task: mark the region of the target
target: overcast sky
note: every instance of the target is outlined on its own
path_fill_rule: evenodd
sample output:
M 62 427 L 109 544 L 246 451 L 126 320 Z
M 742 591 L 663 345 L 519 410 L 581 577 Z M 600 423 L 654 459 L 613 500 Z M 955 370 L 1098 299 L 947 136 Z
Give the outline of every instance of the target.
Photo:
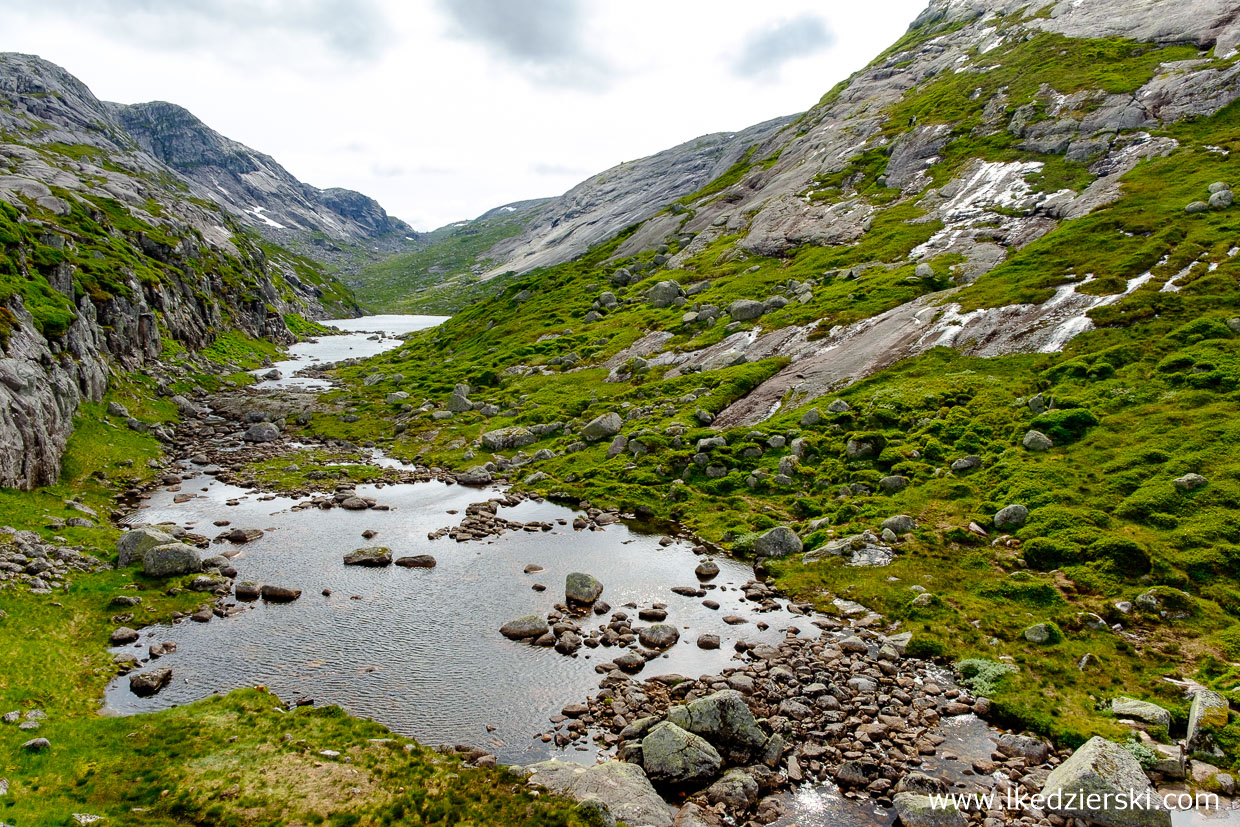
M 217 131 L 274 157 L 300 179 L 320 187 L 343 186 L 374 196 L 392 213 L 424 231 L 508 202 L 559 193 L 596 172 L 711 132 L 736 130 L 775 116 L 801 111 L 899 37 L 927 0 L 775 0 L 627 0 L 620 2 L 573 0 L 0 0 L 0 50 L 36 53 L 73 72 L 102 99 L 128 103 L 162 99 L 184 105 Z

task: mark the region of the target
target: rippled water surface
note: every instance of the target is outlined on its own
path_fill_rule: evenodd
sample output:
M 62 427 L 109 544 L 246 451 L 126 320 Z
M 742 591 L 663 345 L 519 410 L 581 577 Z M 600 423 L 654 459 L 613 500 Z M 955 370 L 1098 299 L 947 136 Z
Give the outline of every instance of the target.
M 322 323 L 346 331 L 343 335 L 324 336 L 312 341 L 295 344 L 288 349 L 288 358 L 272 365 L 284 375 L 280 380 L 264 380 L 253 386 L 259 389 L 326 389 L 330 383 L 324 379 L 294 376 L 297 371 L 315 364 L 334 362 L 346 359 L 373 356 L 399 346 L 401 341 L 398 337 L 403 334 L 436 326 L 449 317 L 412 315 L 380 315 L 350 319 L 328 320 Z M 260 378 L 273 368 L 265 367 L 251 372 Z
M 548 532 L 516 532 L 485 542 L 427 541 L 427 532 L 459 521 L 467 504 L 488 498 L 484 491 L 435 483 L 359 487 L 359 492 L 391 507 L 392 511 L 290 510 L 293 499 L 264 499 L 202 475 L 181 486 L 200 495 L 180 505 L 162 490 L 131 518 L 133 522 L 173 521 L 213 537 L 219 530 L 211 522 L 225 517 L 235 527 L 264 529 L 265 537 L 244 546 L 234 562 L 241 579 L 301 588 L 303 597 L 290 605 L 256 604 L 240 615 L 203 624 L 188 622 L 144 628 L 137 655 L 153 642 L 175 640 L 179 651 L 159 661 L 175 670 L 172 684 L 152 699 L 131 695 L 126 677 L 115 680 L 106 694 L 109 708 L 126 714 L 166 707 L 246 685 L 265 684 L 287 701 L 305 695 L 320 703 L 334 703 L 429 743 L 467 743 L 493 748 L 504 761 L 537 760 L 552 750 L 536 738 L 565 703 L 582 700 L 598 688 L 594 665 L 621 653 L 619 649 L 581 649 L 576 658 L 504 639 L 497 630 L 506 620 L 530 613 L 544 614 L 563 598 L 564 578 L 571 570 L 592 573 L 606 586 L 602 597 L 618 610 L 626 603 L 666 602 L 671 622 L 681 630 L 681 643 L 645 667 L 644 676 L 673 672 L 695 676 L 718 671 L 731 659 L 736 639 L 777 641 L 790 624 L 817 634 L 805 618 L 782 612 L 755 614 L 736 588 L 752 577 L 750 567 L 724 558 L 709 597 L 723 604 L 715 611 L 670 591 L 671 586 L 697 584 L 693 569 L 701 559 L 686 545 L 659 546 L 658 536 L 641 535 L 618 523 L 600 531 L 573 531 L 570 524 Z M 354 548 L 375 544 L 389 545 L 396 556 L 430 553 L 439 561 L 435 569 L 344 567 L 341 556 Z M 513 521 L 573 519 L 575 511 L 547 503 L 527 502 L 499 513 Z M 694 643 L 702 632 L 718 633 L 724 642 L 720 651 L 701 651 Z M 728 626 L 721 618 L 732 613 L 751 619 L 745 626 Z M 526 576 L 522 570 L 532 562 L 546 571 Z M 366 528 L 380 532 L 371 542 L 360 537 Z M 764 620 L 772 628 L 759 633 L 755 622 Z M 605 620 L 591 615 L 587 630 Z M 548 586 L 544 593 L 531 590 L 535 582 Z M 238 547 L 218 543 L 212 551 Z

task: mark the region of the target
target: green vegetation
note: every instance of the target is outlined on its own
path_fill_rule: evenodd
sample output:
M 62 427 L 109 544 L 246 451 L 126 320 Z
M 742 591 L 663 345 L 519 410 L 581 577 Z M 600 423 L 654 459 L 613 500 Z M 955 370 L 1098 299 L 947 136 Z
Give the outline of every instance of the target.
M 350 279 L 362 303 L 373 312 L 450 314 L 472 302 L 497 292 L 502 283 L 480 282 L 474 274 L 475 267 L 488 267 L 490 261 L 484 255 L 500 242 L 520 234 L 526 228 L 528 207 L 509 212 L 502 212 L 472 221 L 449 225 L 423 236 L 420 249 L 399 254 L 367 266 Z
M 739 235 L 719 237 L 673 272 L 653 265 L 655 250 L 613 262 L 623 235 L 573 262 L 511 280 L 496 301 L 472 304 L 441 327 L 413 335 L 403 347 L 339 373 L 349 387 L 329 397 L 342 414 L 319 414 L 306 430 L 353 441 L 373 440 L 394 455 L 460 468 L 488 460 L 477 439 L 497 427 L 565 423 L 522 450 L 555 452 L 515 474 L 547 474 L 529 488 L 681 522 L 706 539 L 743 554 L 757 534 L 779 524 L 793 526 L 810 547 L 878 526 L 892 514 L 912 514 L 919 523 L 888 568 L 855 568 L 840 559 L 808 564 L 795 557 L 767 563 L 780 587 L 827 610 L 836 595 L 860 601 L 914 633 L 912 651 L 957 662 L 992 698 L 998 719 L 1075 745 L 1094 734 L 1121 736 L 1124 729 L 1100 710 L 1117 694 L 1152 698 L 1183 717 L 1184 703 L 1165 675 L 1193 678 L 1230 693 L 1240 674 L 1229 662 L 1240 658 L 1240 458 L 1236 417 L 1240 393 L 1240 256 L 1240 210 L 1186 214 L 1183 208 L 1215 181 L 1236 181 L 1238 105 L 1169 131 L 1183 145 L 1125 175 L 1119 201 L 1061 225 L 951 297 L 967 310 L 1042 299 L 1064 283 L 1112 300 L 1089 314 L 1096 326 L 1059 352 L 979 359 L 941 348 L 899 363 L 837 392 L 851 409 L 827 414 L 828 397 L 805 406 L 793 398 L 759 427 L 724 430 L 728 445 L 697 454 L 696 441 L 719 433 L 703 424 L 783 366 L 779 358 L 680 375 L 667 365 L 619 355 L 648 333 L 660 332 L 665 353 L 702 349 L 723 340 L 724 324 L 685 322 L 683 307 L 655 308 L 642 297 L 657 281 L 674 278 L 693 291 L 689 307 L 781 295 L 787 282 L 814 279 L 813 297 L 764 314 L 762 329 L 816 323 L 813 337 L 943 288 L 957 257 L 930 261 L 934 279 L 918 279 L 908 254 L 940 229 L 915 202 L 881 185 L 885 153 L 863 151 L 843 173 L 820 178 L 813 189 L 864 196 L 875 209 L 868 232 L 854 245 L 797 248 L 780 257 L 755 256 L 738 248 Z M 1083 187 L 1085 166 L 1019 149 L 1007 139 L 972 135 L 981 106 L 966 93 L 979 84 L 1007 85 L 1011 116 L 1039 89 L 1029 78 L 1047 71 L 1065 91 L 1087 88 L 1130 90 L 1184 51 L 1038 37 L 983 57 L 1008 71 L 946 73 L 893 108 L 890 123 L 942 117 L 959 135 L 933 172 L 936 182 L 970 158 L 1044 160 L 1039 188 Z M 422 399 L 443 404 L 459 381 L 502 412 L 490 419 L 472 411 L 442 421 L 416 409 Z M 583 423 L 611 409 L 623 413 L 627 450 L 608 458 L 607 443 L 576 445 Z M 1012 502 L 1031 510 L 1023 527 L 996 529 L 994 515 Z M 1036 428 L 1055 443 L 1045 454 L 1024 449 L 1021 439 Z M 1059 631 L 1045 645 L 1028 642 L 1022 631 L 1041 622 Z M 1182 491 L 1172 480 L 1192 472 L 1209 480 L 1200 490 Z M 778 474 L 795 438 L 802 456 L 783 480 Z M 871 456 L 848 458 L 849 440 L 871 441 Z M 397 389 L 410 393 L 411 407 L 387 405 L 384 397 Z M 952 472 L 952 462 L 978 456 L 980 468 Z M 927 95 L 951 98 L 959 113 L 920 99 Z M 637 284 L 616 285 L 620 267 L 639 275 Z M 892 475 L 909 482 L 888 492 L 878 482 Z M 800 424 L 812 405 L 824 413 L 815 425 Z M 604 291 L 618 296 L 614 307 L 594 303 Z M 728 193 L 727 182 L 688 204 Z M 1145 285 L 1126 294 L 1130 280 L 1148 273 Z M 1131 631 L 1117 636 L 1092 616 Z M 914 605 L 918 585 L 933 596 Z M 1135 601 L 1148 592 L 1161 608 Z

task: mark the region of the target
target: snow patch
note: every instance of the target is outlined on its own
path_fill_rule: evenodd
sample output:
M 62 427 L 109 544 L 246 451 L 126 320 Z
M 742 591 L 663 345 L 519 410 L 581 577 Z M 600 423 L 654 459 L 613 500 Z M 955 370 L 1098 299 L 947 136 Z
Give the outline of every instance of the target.
M 267 225 L 279 229 L 286 229 L 285 225 L 281 224 L 264 214 L 266 208 L 256 205 L 252 209 L 245 211 L 258 219 Z

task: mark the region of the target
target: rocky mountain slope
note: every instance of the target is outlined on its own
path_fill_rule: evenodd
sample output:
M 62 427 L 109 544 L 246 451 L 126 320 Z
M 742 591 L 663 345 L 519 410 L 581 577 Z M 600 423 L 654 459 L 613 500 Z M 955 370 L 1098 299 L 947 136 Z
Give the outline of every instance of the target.
M 188 182 L 192 196 L 217 203 L 236 216 L 240 222 L 272 240 L 304 251 L 315 257 L 330 261 L 331 254 L 344 252 L 338 244 L 359 245 L 365 250 L 388 253 L 407 247 L 417 236 L 407 224 L 388 215 L 376 201 L 360 193 L 340 188 L 322 190 L 297 180 L 272 158 L 222 136 L 179 105 L 163 102 L 151 102 L 132 105 L 106 104 L 123 129 L 143 150 L 180 174 Z
M 362 300 L 377 309 L 433 311 L 457 309 L 472 300 L 494 293 L 500 286 L 481 284 L 503 274 L 517 274 L 566 262 L 716 180 L 752 154 L 795 119 L 790 116 L 769 121 L 738 132 L 705 135 L 649 157 L 623 163 L 587 179 L 561 196 L 498 207 L 471 222 L 452 224 L 420 240 L 424 249 L 376 263 L 350 279 Z
M 30 55 L 0 55 L 0 371 L 0 485 L 29 487 L 54 482 L 79 402 L 100 399 L 113 375 L 145 368 L 171 351 L 203 349 L 223 332 L 238 331 L 252 337 L 289 342 L 291 316 L 318 317 L 357 312 L 350 291 L 309 261 L 266 242 L 214 202 L 194 195 L 202 189 L 154 156 L 126 128 L 115 107 L 99 102 L 83 83 L 52 64 Z
M 1125 732 L 1102 709 L 1119 693 L 1159 700 L 1184 724 L 1184 686 L 1235 687 L 1240 607 L 1236 409 L 1240 378 L 1240 214 L 1232 190 L 1240 184 L 1240 18 L 1232 3 L 1143 0 L 976 3 L 935 0 L 904 37 L 793 123 L 768 135 L 717 178 L 570 261 L 501 281 L 503 289 L 393 352 L 338 371 L 351 388 L 334 399 L 354 416 L 317 415 L 307 428 L 321 435 L 378 442 L 389 454 L 465 470 L 473 480 L 508 479 L 534 491 L 680 522 L 728 550 L 764 556 L 777 585 L 824 608 L 859 602 L 910 631 L 921 654 L 979 661 L 1001 679 L 989 690 L 1000 718 L 1072 743 Z M 1240 758 L 1235 723 L 1218 736 L 1227 762 Z

